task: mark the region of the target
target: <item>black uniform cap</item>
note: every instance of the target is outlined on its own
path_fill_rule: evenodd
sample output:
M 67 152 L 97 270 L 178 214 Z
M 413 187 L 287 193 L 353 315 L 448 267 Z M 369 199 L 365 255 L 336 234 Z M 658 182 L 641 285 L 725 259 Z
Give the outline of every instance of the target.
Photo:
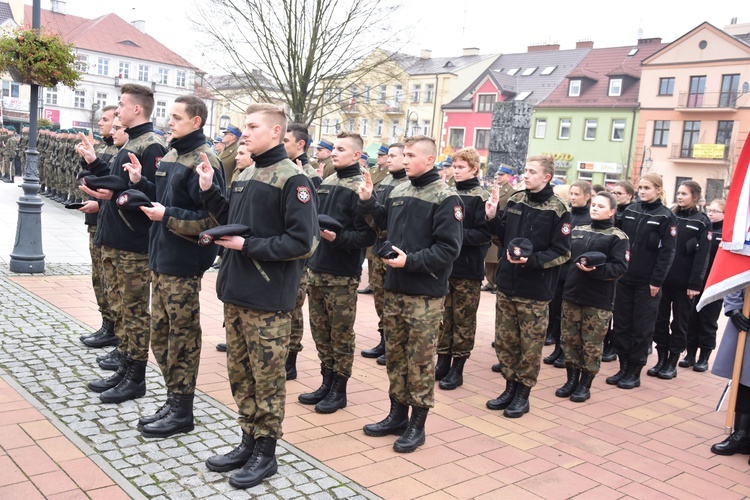
M 600 266 L 605 264 L 607 260 L 607 255 L 601 252 L 596 251 L 586 252 L 579 256 L 576 263 L 580 263 L 583 266 L 591 268 Z
M 102 189 L 107 189 L 118 192 L 128 190 L 128 182 L 119 176 L 114 175 L 110 175 L 99 177 L 92 175 L 88 175 L 79 180 L 79 183 L 84 185 L 93 190 Z
M 239 224 L 230 224 L 226 225 L 220 226 L 201 232 L 199 236 L 198 243 L 201 246 L 206 246 L 212 243 L 217 239 L 226 236 L 240 235 L 241 236 L 249 236 L 251 232 L 251 228 L 247 226 Z
M 321 230 L 328 230 L 337 233 L 343 229 L 343 225 L 335 219 L 325 214 L 319 214 L 318 217 L 319 226 Z
M 524 257 L 528 258 L 532 255 L 533 251 L 533 246 L 530 240 L 526 238 L 515 238 L 509 242 L 508 248 L 511 258 L 518 259 Z
M 145 193 L 134 189 L 128 189 L 119 195 L 116 200 L 117 207 L 128 210 L 138 211 L 141 206 L 153 207 L 151 201 Z

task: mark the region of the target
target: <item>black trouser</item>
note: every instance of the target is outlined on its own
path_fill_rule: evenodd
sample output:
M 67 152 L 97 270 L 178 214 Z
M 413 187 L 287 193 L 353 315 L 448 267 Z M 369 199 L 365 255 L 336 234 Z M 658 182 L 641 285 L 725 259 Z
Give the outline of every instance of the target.
M 547 330 L 547 336 L 551 336 L 559 346 L 561 335 L 562 303 L 563 301 L 564 281 L 558 280 L 554 296 L 549 305 L 549 318 Z
M 614 328 L 612 344 L 620 359 L 628 359 L 631 365 L 644 366 L 647 362 L 648 350 L 651 345 L 658 308 L 662 290 L 654 298 L 650 294 L 649 284 L 626 284 L 620 280 L 617 285 L 614 313 Z
M 687 288 L 671 286 L 665 284 L 662 288 L 662 295 L 659 307 L 654 333 L 654 339 L 657 349 L 666 349 L 671 353 L 681 354 L 687 346 L 687 333 L 689 317 L 695 303 L 687 295 Z M 672 318 L 670 335 L 670 315 Z
M 723 300 L 717 300 L 708 304 L 699 312 L 693 306 L 688 323 L 687 338 L 687 348 L 696 350 L 699 348 L 713 350 L 716 348 L 716 337 L 718 326 L 718 319 L 720 315 L 723 304 Z M 699 301 L 701 296 L 696 297 L 696 303 Z
M 738 384 L 738 390 L 736 403 L 735 408 L 735 413 L 739 413 L 750 414 L 750 387 L 746 386 L 742 384 Z

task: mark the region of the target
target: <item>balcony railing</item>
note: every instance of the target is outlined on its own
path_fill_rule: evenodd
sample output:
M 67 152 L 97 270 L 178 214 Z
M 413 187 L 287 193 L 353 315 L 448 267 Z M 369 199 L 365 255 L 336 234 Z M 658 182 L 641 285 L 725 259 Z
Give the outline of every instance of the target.
M 708 92 L 700 93 L 680 92 L 678 99 L 678 108 L 689 109 L 699 109 L 708 108 L 713 109 L 720 108 L 737 109 L 737 100 L 741 93 L 734 91 L 730 92 Z
M 384 108 L 384 112 L 387 114 L 403 114 L 404 112 L 403 105 L 403 101 L 392 100 L 387 102 L 386 106 Z

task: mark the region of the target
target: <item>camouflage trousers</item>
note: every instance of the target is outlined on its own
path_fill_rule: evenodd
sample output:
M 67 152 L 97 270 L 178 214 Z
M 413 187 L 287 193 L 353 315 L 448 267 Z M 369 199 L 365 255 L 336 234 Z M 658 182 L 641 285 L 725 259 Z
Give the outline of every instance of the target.
M 449 281 L 449 295 L 445 296 L 442 327 L 437 345 L 437 354 L 448 354 L 456 358 L 468 358 L 474 346 L 477 324 L 477 312 L 480 301 L 481 280 L 463 279 L 451 279 Z
M 369 285 L 373 293 L 375 309 L 378 316 L 378 331 L 383 332 L 384 328 L 383 310 L 384 306 L 384 283 L 386 270 L 382 260 L 379 256 L 372 259 L 371 273 L 368 279 L 369 279 Z
M 288 350 L 292 315 L 288 312 L 271 312 L 242 308 L 232 304 L 224 304 L 224 312 L 227 346 L 227 368 L 231 391 L 238 408 L 238 422 L 245 433 L 252 435 L 256 438 L 267 437 L 278 439 L 282 437 L 282 424 L 285 412 L 286 384 L 285 362 Z
M 591 307 L 579 305 L 563 299 L 562 305 L 561 346 L 565 356 L 566 363 L 593 374 L 597 374 L 600 368 L 604 337 L 607 332 L 612 315 L 612 311 Z
M 115 325 L 115 333 L 121 341 L 118 348 L 122 354 L 127 354 L 135 361 L 148 361 L 150 334 L 149 292 L 150 274 L 148 267 L 148 255 L 116 249 L 103 245 L 101 248 L 104 273 L 108 296 L 107 300 L 113 313 Z
M 541 355 L 548 322 L 548 309 L 549 301 L 542 301 L 506 295 L 498 290 L 496 304 L 496 323 L 495 348 L 501 368 L 501 372 L 506 380 L 517 381 L 528 387 L 533 387 L 536 383 L 541 364 Z
M 202 331 L 200 321 L 200 311 L 199 294 L 201 287 L 201 276 L 191 276 L 187 277 L 173 276 L 152 272 L 151 315 L 151 349 L 163 375 L 167 389 L 177 394 L 194 394 L 200 361 L 202 341 Z
M 307 296 L 308 280 L 308 276 L 309 270 L 305 269 L 302 274 L 299 288 L 295 303 L 294 309 L 291 314 L 291 332 L 289 348 L 289 352 L 301 352 L 303 348 L 301 342 L 303 337 L 304 327 L 304 321 L 302 309 Z
M 336 276 L 325 273 L 317 273 L 310 270 L 308 286 L 310 323 L 311 332 L 322 365 L 347 378 L 351 376 L 355 344 L 354 323 L 356 317 L 357 289 L 360 281 L 358 277 Z
M 104 274 L 101 247 L 94 244 L 94 237 L 96 230 L 96 225 L 88 225 L 89 241 L 89 248 L 92 264 L 92 285 L 99 310 L 103 319 L 109 321 L 113 321 L 113 315 L 108 304 L 106 288 L 104 285 Z
M 434 359 L 437 339 L 443 314 L 444 298 L 419 295 L 415 296 L 385 291 L 384 317 L 385 321 L 385 338 L 387 370 L 390 385 L 388 394 L 402 404 L 430 408 L 434 407 L 435 363 Z

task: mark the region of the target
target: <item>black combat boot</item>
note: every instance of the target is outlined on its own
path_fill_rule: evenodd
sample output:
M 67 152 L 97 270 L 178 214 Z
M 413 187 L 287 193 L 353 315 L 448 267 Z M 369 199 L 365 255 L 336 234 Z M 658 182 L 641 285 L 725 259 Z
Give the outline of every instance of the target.
M 119 365 L 120 361 L 124 356 L 117 347 L 105 355 L 97 357 L 97 363 L 101 369 L 112 371 L 117 369 Z
M 126 357 L 121 357 L 119 363 L 118 367 L 116 372 L 106 379 L 101 379 L 89 382 L 88 387 L 91 390 L 98 393 L 102 393 L 115 387 L 124 379 L 128 371 L 129 361 Z
M 501 373 L 502 371 L 502 367 L 500 363 L 496 363 L 491 366 L 491 371 L 498 373 Z
M 400 403 L 391 396 L 390 398 L 391 404 L 390 411 L 384 420 L 374 424 L 368 424 L 363 427 L 363 430 L 366 435 L 374 437 L 381 437 L 391 434 L 401 436 L 407 428 L 409 422 L 408 413 L 409 406 Z
M 450 369 L 451 365 L 451 358 L 450 354 L 438 354 L 437 359 L 435 366 L 435 380 L 439 381 L 443 379 L 447 374 Z
M 145 373 L 146 369 L 147 361 L 137 361 L 131 360 L 125 378 L 116 386 L 100 394 L 101 401 L 105 403 L 120 403 L 130 400 L 139 398 L 145 395 L 146 391 Z
M 562 398 L 566 398 L 570 397 L 575 390 L 579 383 L 579 378 L 581 374 L 581 370 L 578 368 L 571 365 L 566 365 L 567 377 L 565 384 L 555 391 L 555 396 Z
M 366 358 L 377 358 L 385 354 L 385 350 L 384 335 L 382 330 L 379 330 L 380 340 L 379 344 L 374 347 L 370 349 L 364 350 L 361 351 L 361 355 Z
M 660 370 L 657 374 L 658 378 L 667 380 L 675 378 L 677 374 L 677 366 L 679 359 L 680 353 L 672 353 L 670 352 L 668 356 L 667 360 Z
M 254 449 L 250 458 L 241 469 L 230 476 L 229 483 L 233 487 L 241 489 L 249 488 L 257 485 L 264 479 L 277 473 L 278 466 L 275 456 L 275 449 L 277 440 L 269 437 L 261 437 L 256 440 Z
M 296 363 L 298 352 L 296 351 L 288 351 L 287 358 L 285 364 L 286 380 L 293 380 L 297 378 L 297 374 Z
M 323 366 L 321 367 L 322 383 L 320 387 L 311 393 L 303 393 L 298 396 L 299 403 L 307 404 L 314 404 L 316 405 L 323 400 L 330 391 L 333 383 L 334 375 L 334 371 Z
M 727 456 L 737 454 L 750 454 L 750 414 L 747 414 L 735 412 L 735 416 L 733 432 L 722 442 L 715 444 L 711 448 L 711 452 L 715 454 Z
M 168 414 L 163 418 L 147 424 L 143 426 L 141 433 L 144 438 L 166 438 L 179 433 L 186 433 L 194 430 L 193 406 L 194 394 L 175 394 L 173 403 L 170 407 Z
M 617 385 L 620 380 L 624 378 L 628 370 L 629 366 L 629 360 L 626 355 L 619 355 L 619 362 L 620 366 L 619 371 L 605 380 L 606 384 L 611 385 Z
M 407 427 L 403 434 L 396 440 L 393 446 L 394 451 L 401 453 L 410 453 L 414 451 L 425 442 L 425 436 L 424 427 L 429 408 L 415 406 L 411 405 L 412 413 Z
M 554 361 L 553 366 L 556 368 L 564 368 L 566 365 L 564 352 L 557 357 L 558 358 Z
M 523 414 L 528 413 L 530 409 L 529 398 L 531 388 L 519 383 L 518 388 L 512 401 L 505 409 L 503 415 L 508 418 L 520 418 Z
M 486 406 L 488 409 L 495 410 L 503 410 L 511 403 L 519 386 L 518 381 L 506 380 L 506 387 L 503 393 L 500 394 L 497 398 L 487 401 Z
M 663 368 L 666 362 L 669 355 L 668 349 L 662 348 L 657 347 L 657 361 L 656 365 L 651 368 L 647 370 L 647 375 L 654 377 L 658 376 L 659 371 Z
M 215 455 L 207 459 L 205 463 L 208 469 L 215 472 L 225 472 L 239 468 L 246 464 L 252 455 L 255 445 L 255 440 L 252 434 L 246 434 L 243 430 L 241 442 L 237 447 L 228 453 L 223 455 Z
M 617 387 L 623 389 L 631 389 L 635 388 L 640 387 L 640 376 L 643 366 L 641 365 L 630 365 L 627 372 L 623 378 L 617 382 Z
M 145 416 L 140 418 L 138 422 L 138 429 L 142 428 L 144 425 L 152 423 L 157 421 L 165 417 L 169 413 L 174 401 L 174 393 L 171 391 L 167 391 L 167 399 L 165 403 L 152 415 Z
M 217 351 L 222 352 L 227 352 L 227 344 L 225 343 L 217 343 L 216 348 Z
M 551 332 L 549 330 L 546 334 L 544 344 L 544 346 L 555 344 L 555 339 Z
M 699 357 L 692 369 L 697 372 L 703 372 L 707 371 L 708 367 L 708 363 L 712 350 L 708 349 L 701 348 Z
M 554 349 L 551 354 L 543 358 L 544 365 L 545 364 L 554 364 L 558 357 L 562 356 L 562 350 L 559 344 L 560 343 L 556 343 Z
M 328 414 L 336 412 L 339 409 L 347 407 L 347 394 L 346 394 L 348 378 L 343 375 L 336 373 L 333 378 L 333 382 L 327 395 L 319 402 L 315 405 L 315 411 L 319 413 Z
M 378 365 L 385 366 L 387 365 L 386 356 L 385 352 L 383 355 L 379 356 L 376 360 L 376 362 Z
M 439 387 L 444 390 L 453 390 L 462 385 L 463 383 L 463 370 L 465 362 L 469 358 L 453 358 L 453 361 L 449 371 L 445 377 L 439 382 Z
M 685 368 L 694 366 L 696 357 L 697 348 L 692 347 L 688 347 L 684 359 L 679 362 L 678 366 Z
M 581 373 L 581 377 L 579 382 L 574 392 L 570 396 L 570 400 L 574 402 L 584 402 L 590 398 L 590 389 L 595 375 L 587 371 L 583 370 Z
M 81 335 L 79 338 L 82 342 L 84 339 L 103 335 L 110 330 L 113 330 L 114 324 L 110 321 L 103 318 L 101 327 L 97 331 Z
M 82 341 L 87 347 L 98 348 L 112 346 L 116 346 L 119 344 L 119 340 L 116 336 L 114 330 L 114 322 L 105 321 L 102 328 L 107 327 L 106 329 L 102 330 L 100 334 L 84 338 Z

